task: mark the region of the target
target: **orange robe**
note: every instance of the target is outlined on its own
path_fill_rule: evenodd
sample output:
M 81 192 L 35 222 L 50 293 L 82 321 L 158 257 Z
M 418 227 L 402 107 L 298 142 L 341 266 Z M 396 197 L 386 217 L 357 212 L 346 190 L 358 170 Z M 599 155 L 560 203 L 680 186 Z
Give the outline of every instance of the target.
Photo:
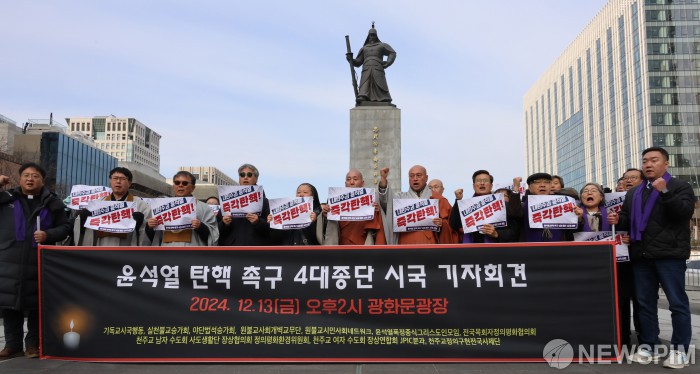
M 453 244 L 460 243 L 459 237 L 460 239 L 459 233 L 453 230 L 449 224 L 449 218 L 451 213 L 452 207 L 448 200 L 440 195 L 440 197 L 432 196 L 431 198 L 435 199 L 439 199 L 439 215 L 442 220 L 442 225 L 441 230 L 438 237 L 440 244 Z
M 339 222 L 340 229 L 339 240 L 339 245 L 364 245 L 366 241 L 367 235 L 369 230 L 377 231 L 374 240 L 375 245 L 386 245 L 386 239 L 384 234 L 382 218 L 380 212 L 375 212 L 373 220 L 361 221 L 343 221 Z

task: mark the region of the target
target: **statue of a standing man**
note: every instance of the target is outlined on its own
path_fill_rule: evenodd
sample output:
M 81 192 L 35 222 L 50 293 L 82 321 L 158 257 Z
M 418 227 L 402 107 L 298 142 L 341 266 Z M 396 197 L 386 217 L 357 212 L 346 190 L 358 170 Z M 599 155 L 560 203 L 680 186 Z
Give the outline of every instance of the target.
M 396 53 L 389 44 L 382 43 L 379 39 L 373 23 L 366 40 L 362 48 L 359 50 L 355 59 L 352 58 L 352 53 L 347 53 L 347 58 L 350 63 L 356 67 L 363 66 L 356 100 L 359 106 L 365 101 L 374 102 L 378 102 L 391 103 L 392 99 L 390 94 L 385 76 L 385 69 L 393 64 L 396 58 Z M 386 61 L 384 61 L 384 56 L 388 56 Z

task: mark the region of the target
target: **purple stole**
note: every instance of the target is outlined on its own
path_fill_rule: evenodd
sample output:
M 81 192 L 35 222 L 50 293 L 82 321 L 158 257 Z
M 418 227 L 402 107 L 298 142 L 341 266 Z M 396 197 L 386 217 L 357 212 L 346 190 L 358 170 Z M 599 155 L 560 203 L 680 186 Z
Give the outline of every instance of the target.
M 599 207 L 601 227 L 601 231 L 611 231 L 610 225 L 608 222 L 607 211 L 602 204 Z M 589 225 L 587 217 L 588 216 L 586 207 L 582 205 L 583 213 L 583 232 L 590 232 L 594 231 Z
M 631 242 L 638 242 L 642 240 L 642 235 L 645 230 L 650 218 L 654 206 L 660 194 L 657 190 L 652 187 L 650 193 L 644 206 L 642 206 L 644 188 L 647 188 L 649 181 L 647 183 L 638 186 L 633 195 L 632 208 L 631 206 L 630 236 Z M 662 177 L 668 184 L 672 177 L 667 171 Z
M 15 233 L 15 241 L 25 241 L 27 232 L 27 219 L 25 216 L 22 203 L 18 197 L 14 202 L 14 211 Z M 39 212 L 39 215 L 43 231 L 52 226 L 52 218 L 47 207 L 43 206 Z M 31 233 L 36 232 L 36 223 L 35 221 L 31 223 Z M 30 235 L 32 241 L 33 247 L 36 247 L 37 245 L 33 238 L 33 235 Z

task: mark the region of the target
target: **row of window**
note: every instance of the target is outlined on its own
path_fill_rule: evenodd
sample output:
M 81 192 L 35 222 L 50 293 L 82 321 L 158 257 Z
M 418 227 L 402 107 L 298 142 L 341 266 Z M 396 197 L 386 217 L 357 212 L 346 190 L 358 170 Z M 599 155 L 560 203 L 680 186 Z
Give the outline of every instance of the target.
M 685 145 L 686 146 L 695 146 L 700 145 L 700 133 L 686 133 L 682 134 L 676 133 L 656 133 L 652 135 L 652 141 L 654 146 L 667 147 L 675 146 L 676 147 Z
M 689 54 L 696 54 L 700 53 L 700 42 L 670 42 L 666 43 L 648 43 L 647 45 L 648 49 L 647 53 L 650 55 Z
M 649 69 L 651 72 L 660 71 L 696 71 L 700 70 L 700 59 L 665 59 L 659 60 L 649 59 Z
M 663 10 L 647 10 L 645 14 L 647 22 L 656 21 L 687 21 L 700 20 L 700 9 L 672 9 L 670 10 L 667 9 Z
M 650 88 L 687 88 L 700 87 L 700 75 L 696 76 L 655 76 L 649 77 L 649 84 Z
M 685 112 L 681 113 L 675 112 L 663 112 L 659 113 L 652 113 L 652 126 L 700 126 L 700 113 L 696 112 Z
M 645 4 L 648 5 L 659 5 L 678 4 L 696 4 L 700 3 L 700 0 L 645 0 Z
M 683 105 L 687 104 L 692 105 L 700 105 L 700 93 L 650 93 L 650 103 L 652 106 L 657 105 Z
M 647 26 L 647 38 L 663 38 L 686 37 L 691 37 L 700 36 L 700 26 L 696 25 L 685 25 L 681 26 Z

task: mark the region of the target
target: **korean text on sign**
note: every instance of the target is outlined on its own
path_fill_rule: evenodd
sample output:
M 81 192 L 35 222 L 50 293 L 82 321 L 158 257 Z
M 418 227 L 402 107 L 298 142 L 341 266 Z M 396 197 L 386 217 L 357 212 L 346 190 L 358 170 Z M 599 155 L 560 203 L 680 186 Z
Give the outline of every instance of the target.
M 102 186 L 74 185 L 71 189 L 69 208 L 74 210 L 78 210 L 86 207 L 90 201 L 101 200 L 111 193 L 111 188 Z
M 192 220 L 196 218 L 195 197 L 178 197 L 176 198 L 157 198 L 149 200 L 153 216 L 156 220 L 158 225 L 153 230 L 179 230 L 192 228 Z
M 343 221 L 349 221 L 372 220 L 374 217 L 375 188 L 357 188 L 335 187 L 329 187 L 328 203 L 330 210 L 327 215 L 328 220 Z
M 263 186 L 246 186 L 217 186 L 219 196 L 222 215 L 228 215 L 234 217 L 243 217 L 249 213 L 254 213 L 258 214 L 262 212 L 263 206 Z
M 432 221 L 436 218 L 439 218 L 439 208 L 438 206 L 439 200 L 435 199 L 393 199 L 393 226 L 394 232 L 418 231 L 422 230 L 439 231 L 439 227 Z
M 457 201 L 463 229 L 466 234 L 480 230 L 483 225 L 490 224 L 496 227 L 505 227 L 507 224 L 507 219 L 505 205 L 505 200 L 503 194 L 491 194 Z
M 528 213 L 529 223 L 531 228 L 548 228 L 575 229 L 578 225 L 578 218 L 573 210 L 576 208 L 575 200 L 569 196 L 551 195 L 528 195 Z
M 270 212 L 272 219 L 269 226 L 274 229 L 297 229 L 307 227 L 311 225 L 311 214 L 313 211 L 313 197 L 296 197 L 292 198 L 278 198 L 269 200 L 270 208 Z
M 128 233 L 134 231 L 136 223 L 133 219 L 134 206 L 134 202 L 118 201 L 107 201 L 95 200 L 88 204 L 87 209 L 91 212 L 91 216 L 85 222 L 84 227 L 94 230 L 115 233 Z
M 600 231 L 598 232 L 580 232 L 574 233 L 574 241 L 582 242 L 583 241 L 612 241 L 613 231 Z M 615 232 L 615 245 L 617 262 L 625 262 L 630 261 L 628 245 L 622 242 L 622 236 L 628 233 L 624 231 Z

